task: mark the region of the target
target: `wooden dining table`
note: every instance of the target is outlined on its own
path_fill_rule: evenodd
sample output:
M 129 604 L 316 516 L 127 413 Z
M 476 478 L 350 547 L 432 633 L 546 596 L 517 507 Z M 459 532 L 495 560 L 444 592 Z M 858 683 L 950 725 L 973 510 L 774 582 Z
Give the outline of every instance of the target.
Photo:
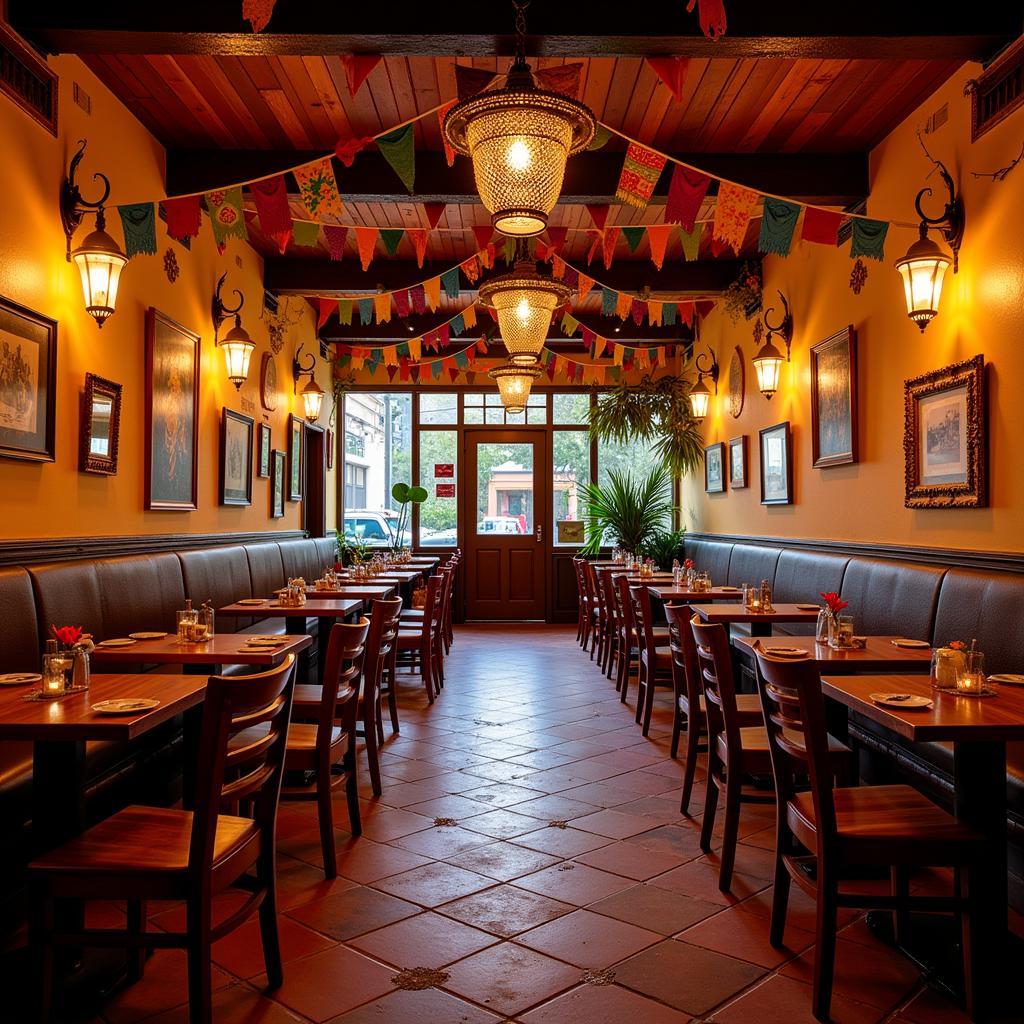
M 677 585 L 671 582 L 662 582 L 656 580 L 647 587 L 653 598 L 663 601 L 671 601 L 691 603 L 698 602 L 702 604 L 709 601 L 735 601 L 740 594 L 739 588 L 727 587 L 712 587 L 710 591 L 699 591 L 688 589 L 684 583 Z
M 273 648 L 251 646 L 252 635 L 244 633 L 216 633 L 207 640 L 199 643 L 180 642 L 174 633 L 164 637 L 137 641 L 131 645 L 112 647 L 96 646 L 90 656 L 91 666 L 98 671 L 109 671 L 125 665 L 155 665 L 159 664 L 182 665 L 187 672 L 215 674 L 225 665 L 244 665 L 268 668 L 281 663 L 289 653 L 297 653 L 311 646 L 312 638 L 305 634 L 288 634 L 280 636 L 281 644 Z
M 396 588 L 399 584 L 395 582 L 381 582 L 378 577 L 369 582 L 341 580 L 335 588 L 318 588 L 312 585 L 306 588 L 307 598 L 324 599 L 356 599 L 364 601 L 387 599 L 394 596 Z
M 819 609 L 817 605 L 811 610 L 800 609 L 797 604 L 781 603 L 774 605 L 771 611 L 751 611 L 741 603 L 727 604 L 702 604 L 691 604 L 692 611 L 705 622 L 713 624 L 717 623 L 729 626 L 735 623 L 750 623 L 750 636 L 755 637 L 766 637 L 771 635 L 772 625 L 779 623 L 813 623 L 817 621 Z
M 750 654 L 759 647 L 761 653 L 770 654 L 772 646 L 795 648 L 806 652 L 807 657 L 786 659 L 803 662 L 810 661 L 818 666 L 820 671 L 838 674 L 893 672 L 929 672 L 932 651 L 930 645 L 923 648 L 906 648 L 895 645 L 892 640 L 901 638 L 885 636 L 869 636 L 864 638 L 864 646 L 847 649 L 835 649 L 808 636 L 793 636 L 775 637 L 768 640 L 758 637 L 735 636 L 732 641 L 733 646 L 743 654 Z
M 950 742 L 953 746 L 953 814 L 982 832 L 988 840 L 987 870 L 980 873 L 978 942 L 982 943 L 977 960 L 982 977 L 976 979 L 976 994 L 990 1000 L 1007 982 L 1007 971 L 1019 969 L 1007 957 L 1009 937 L 1008 916 L 1006 764 L 1006 742 L 1024 739 L 1024 686 L 997 685 L 995 697 L 971 697 L 934 689 L 926 676 L 902 674 L 858 675 L 823 675 L 822 693 L 840 707 L 856 713 L 909 742 Z M 919 710 L 886 707 L 871 700 L 872 693 L 906 693 L 931 699 L 933 707 Z M 920 963 L 924 959 L 910 947 L 905 951 Z

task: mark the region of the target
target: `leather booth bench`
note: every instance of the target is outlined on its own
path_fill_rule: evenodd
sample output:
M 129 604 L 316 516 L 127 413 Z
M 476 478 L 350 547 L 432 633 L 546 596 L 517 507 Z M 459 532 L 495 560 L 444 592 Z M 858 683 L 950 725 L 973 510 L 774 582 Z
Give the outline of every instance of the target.
M 769 580 L 777 603 L 819 601 L 821 592 L 836 591 L 847 601 L 858 632 L 873 635 L 900 635 L 942 646 L 954 639 L 976 640 L 990 673 L 1024 672 L 1024 573 L 946 565 L 844 552 L 833 545 L 817 550 L 764 541 L 719 540 L 708 536 L 685 538 L 685 556 L 710 573 L 713 584 L 739 585 Z M 857 715 L 851 717 L 851 731 L 867 754 L 869 769 L 884 776 L 894 774 L 910 777 L 914 784 L 948 806 L 952 799 L 952 751 L 947 743 L 908 744 Z M 1024 908 L 1024 742 L 1007 745 L 1008 824 L 1011 900 L 1017 908 Z M 813 625 L 797 624 L 780 628 L 778 632 L 813 634 Z
M 38 671 L 42 649 L 53 625 L 78 625 L 101 639 L 143 630 L 176 630 L 176 613 L 190 597 L 195 607 L 208 600 L 215 608 L 249 597 L 268 595 L 297 575 L 313 581 L 335 557 L 335 540 L 331 537 L 288 540 L 77 561 L 65 561 L 0 568 L 0 672 Z M 87 749 L 89 811 L 101 817 L 122 802 L 135 799 L 173 799 L 178 773 L 173 765 L 181 740 L 179 723 L 170 722 L 138 744 L 92 743 Z M 0 928 L 20 915 L 10 904 L 20 887 L 21 870 L 29 855 L 32 744 L 2 741 L 0 750 Z M 216 622 L 217 631 L 284 632 L 284 620 L 222 619 Z M 306 628 L 316 638 L 315 619 Z

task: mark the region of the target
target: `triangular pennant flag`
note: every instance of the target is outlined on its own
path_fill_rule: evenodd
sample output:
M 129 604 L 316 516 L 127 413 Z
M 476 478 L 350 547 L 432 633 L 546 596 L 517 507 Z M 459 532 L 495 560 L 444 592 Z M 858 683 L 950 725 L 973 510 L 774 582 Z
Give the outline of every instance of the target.
M 497 77 L 497 73 L 489 70 L 457 65 L 455 67 L 456 89 L 459 102 L 469 98 L 484 90 Z
M 616 192 L 616 200 L 641 209 L 648 205 L 667 158 L 635 142 L 631 142 L 627 149 Z
M 440 107 L 437 112 L 439 129 L 442 139 L 447 165 L 451 168 L 454 164 L 457 153 L 455 149 L 449 144 L 443 130 L 445 121 L 447 114 L 456 104 L 457 100 L 453 100 Z
M 631 253 L 635 253 L 642 241 L 647 229 L 641 226 L 622 227 L 622 234 L 626 241 Z
M 688 59 L 676 56 L 656 57 L 644 57 L 647 63 L 657 75 L 660 80 L 669 90 L 677 103 L 682 102 L 682 91 L 688 66 Z
M 605 205 L 591 204 L 586 204 L 586 208 L 595 226 L 598 231 L 603 231 L 608 219 L 609 211 L 609 206 Z
M 333 225 L 323 225 L 323 231 L 328 247 L 330 258 L 331 260 L 338 261 L 342 259 L 344 255 L 344 251 L 348 233 L 348 228 L 345 226 Z
M 649 323 L 653 326 L 661 325 L 662 320 L 663 302 L 655 300 L 647 300 L 647 308 Z
M 426 312 L 426 296 L 423 284 L 418 284 L 409 289 L 409 293 L 414 313 L 421 315 Z
M 472 229 L 476 244 L 477 250 L 482 252 L 486 250 L 494 235 L 494 228 L 490 225 L 474 225 Z
M 613 344 L 612 349 L 613 363 L 617 366 L 621 366 L 623 362 L 624 352 L 624 347 L 618 344 Z
M 692 301 L 686 302 L 678 302 L 677 306 L 681 322 L 688 326 L 692 326 L 695 312 L 695 307 Z
M 295 221 L 292 227 L 292 238 L 295 246 L 310 248 L 317 247 L 319 240 L 320 226 L 318 223 L 309 221 Z
M 452 333 L 456 335 L 461 335 L 466 329 L 465 319 L 463 314 L 460 313 L 453 318 L 450 322 L 450 328 Z
M 334 173 L 331 158 L 326 157 L 313 163 L 294 169 L 293 174 L 298 184 L 303 205 L 312 219 L 337 219 L 343 216 L 344 210 Z
M 557 280 L 563 280 L 566 274 L 567 266 L 563 260 L 556 256 L 552 255 L 551 259 L 552 267 L 552 277 Z
M 575 99 L 578 95 L 583 66 L 582 61 L 538 70 L 535 74 L 535 79 L 541 88 Z
M 716 203 L 713 227 L 713 237 L 729 247 L 738 254 L 742 248 L 753 207 L 759 195 L 757 192 L 729 182 L 723 181 L 720 185 Z
M 463 312 L 463 316 L 465 327 L 468 330 L 473 329 L 477 324 L 477 310 L 475 305 L 471 303 Z
M 404 319 L 409 316 L 410 308 L 408 291 L 401 289 L 394 292 L 392 296 L 394 301 L 396 313 L 399 318 Z
M 665 326 L 674 326 L 676 322 L 678 310 L 676 303 L 672 302 L 664 302 L 662 309 L 662 324 Z
M 603 339 L 599 339 L 595 332 L 584 326 L 581 331 L 581 335 L 584 346 L 589 350 L 594 350 L 595 357 L 601 353 L 596 348 L 600 340 L 603 344 Z
M 353 300 L 349 299 L 341 299 L 338 303 L 338 311 L 339 323 L 345 326 L 350 326 L 352 322 L 354 306 Z
M 447 371 L 449 375 L 451 382 L 454 383 L 459 375 L 459 370 L 453 365 L 447 367 Z
M 627 292 L 621 292 L 617 294 L 616 314 L 620 319 L 624 319 L 628 318 L 632 310 L 633 299 Z
M 357 302 L 360 323 L 363 327 L 372 324 L 374 312 L 374 301 L 373 297 L 360 298 Z
M 607 271 L 612 266 L 615 248 L 621 229 L 617 227 L 612 227 L 605 230 L 602 241 L 602 250 L 604 267 Z
M 577 293 L 580 301 L 591 291 L 595 283 L 594 279 L 581 272 L 578 275 Z
M 546 230 L 548 241 L 548 258 L 561 251 L 567 236 L 568 228 L 563 226 L 553 226 L 549 225 Z
M 411 195 L 414 191 L 415 166 L 414 123 L 410 123 L 376 139 L 377 145 L 387 161 L 402 181 Z
M 687 231 L 682 227 L 679 228 L 680 239 L 685 260 L 690 261 L 698 258 L 700 244 L 704 228 L 704 224 L 697 224 L 691 231 Z
M 323 327 L 330 315 L 338 309 L 339 304 L 338 300 L 320 297 L 317 301 L 319 308 L 317 326 L 318 331 Z
M 702 172 L 676 164 L 673 168 L 665 211 L 665 222 L 670 223 L 680 223 L 688 233 L 692 231 L 703 200 L 711 181 L 710 177 Z
M 407 352 L 414 360 L 418 361 L 422 355 L 422 350 L 423 338 L 410 338 L 407 344 Z
M 592 240 L 586 259 L 587 264 L 590 265 L 601 247 L 603 239 L 603 233 L 597 230 L 588 229 L 588 235 Z
M 850 254 L 851 258 L 863 256 L 881 261 L 884 257 L 884 244 L 889 225 L 886 221 L 872 220 L 858 217 L 852 219 L 852 241 Z
M 671 224 L 649 225 L 646 230 L 650 246 L 650 257 L 655 266 L 659 271 L 663 267 L 668 241 L 674 228 Z
M 419 268 L 423 267 L 429 235 L 427 229 L 417 228 L 410 228 L 405 231 L 413 246 Z
M 471 283 L 475 283 L 479 279 L 481 272 L 480 263 L 475 255 L 462 262 L 459 267 Z
M 155 206 L 152 202 L 117 206 L 124 232 L 125 252 L 129 259 L 137 254 L 155 254 L 157 250 L 155 211 Z
M 440 303 L 440 277 L 436 277 L 426 280 L 423 285 L 425 298 L 426 303 L 431 310 L 436 310 Z
M 265 29 L 271 18 L 275 4 L 275 0 L 242 0 L 242 16 L 249 22 L 254 33 L 260 33 Z
M 699 19 L 702 31 L 705 37 L 713 41 L 725 34 L 727 26 L 724 0 L 689 0 L 687 7 L 687 12 L 691 12 L 696 4 L 698 8 Z
M 344 67 L 351 95 L 355 97 L 367 77 L 382 59 L 381 55 L 375 54 L 354 54 L 342 56 L 341 60 Z
M 566 313 L 561 320 L 561 330 L 563 334 L 570 337 L 575 334 L 580 325 L 578 320 L 570 314 Z
M 397 346 L 391 346 L 383 350 L 384 361 L 387 366 L 398 366 L 398 359 Z
M 566 286 L 572 289 L 577 287 L 580 275 L 574 268 L 566 266 L 563 275 L 563 279 Z
M 640 326 L 643 322 L 647 313 L 647 309 L 646 302 L 638 299 L 633 299 L 631 305 L 631 314 L 633 321 L 636 326 Z
M 446 294 L 449 299 L 454 299 L 458 297 L 460 290 L 460 284 L 458 268 L 452 268 L 441 275 L 440 280 Z
M 335 146 L 334 154 L 345 167 L 351 167 L 357 154 L 374 141 L 372 137 L 365 137 L 359 138 L 351 137 L 349 138 L 339 138 Z
M 242 189 L 240 185 L 227 189 L 211 191 L 205 194 L 205 198 L 217 247 L 222 249 L 229 237 L 247 238 L 247 231 L 242 210 Z
M 374 253 L 379 231 L 377 227 L 355 227 L 355 231 L 358 250 L 363 271 L 367 271 L 374 257 Z
M 597 151 L 604 147 L 612 136 L 611 130 L 602 124 L 598 123 L 594 136 L 591 142 L 587 147 L 587 151 Z
M 425 203 L 423 207 L 429 229 L 432 230 L 436 228 L 442 215 L 443 215 L 446 208 L 446 204 L 442 202 L 432 202 L 430 203 Z
M 289 207 L 285 180 L 282 174 L 273 177 L 251 182 L 249 188 L 254 200 L 262 232 L 273 240 L 283 254 L 292 235 L 292 219 Z
M 758 242 L 758 250 L 763 253 L 770 253 L 782 256 L 788 256 L 800 211 L 800 205 L 765 195 L 763 203 L 763 210 Z
M 391 298 L 390 294 L 385 292 L 374 296 L 374 305 L 375 319 L 378 324 L 390 321 L 391 317 Z
M 389 256 L 394 256 L 400 244 L 405 233 L 403 229 L 380 229 L 379 234 L 381 240 Z
M 198 235 L 201 223 L 200 196 L 196 195 L 166 199 L 162 203 L 167 222 L 167 232 L 170 237 L 180 241 Z
M 619 293 L 607 287 L 602 287 L 602 315 L 611 316 L 615 313 L 617 306 L 619 297 Z
M 442 365 L 440 360 L 435 360 L 430 365 L 432 378 L 436 380 L 440 378 L 442 371 Z
M 438 345 L 443 349 L 448 347 L 450 343 L 451 332 L 449 323 L 444 323 L 437 330 Z
M 842 213 L 807 206 L 805 210 L 801 234 L 801 239 L 820 244 L 836 246 L 839 228 L 843 219 Z
M 389 381 L 393 382 L 398 368 L 396 363 L 393 365 L 388 365 L 386 370 L 389 380 Z

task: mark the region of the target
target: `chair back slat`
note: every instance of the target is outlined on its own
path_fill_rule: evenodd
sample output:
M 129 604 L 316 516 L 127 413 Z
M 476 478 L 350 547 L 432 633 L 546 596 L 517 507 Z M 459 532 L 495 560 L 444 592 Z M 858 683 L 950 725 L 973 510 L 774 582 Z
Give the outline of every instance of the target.
M 602 596 L 602 608 L 608 622 L 609 631 L 617 632 L 619 628 L 619 616 L 617 607 L 618 603 L 615 595 L 614 576 L 612 571 L 606 569 L 597 573 Z
M 710 743 L 720 734 L 724 732 L 727 744 L 734 749 L 739 749 L 739 725 L 732 663 L 726 630 L 721 624 L 703 624 L 695 614 L 690 624 L 696 648 L 697 661 L 701 671 L 701 679 L 705 701 Z
M 632 601 L 629 589 L 629 584 L 625 575 L 615 575 L 614 580 L 616 599 L 616 611 L 619 616 L 627 650 L 635 643 L 639 644 L 632 606 Z
M 646 584 L 642 584 L 635 586 L 628 586 L 628 590 L 632 615 L 639 647 L 646 651 L 649 664 L 654 665 L 656 656 L 656 646 L 653 628 L 653 612 L 650 593 Z
M 402 600 L 398 598 L 384 600 L 373 601 L 365 652 L 363 679 L 364 711 L 367 715 L 375 716 L 377 698 L 380 690 L 385 669 L 390 663 L 399 629 Z
M 667 604 L 665 608 L 669 631 L 669 644 L 672 660 L 673 681 L 677 708 L 681 697 L 686 699 L 688 714 L 697 715 L 699 707 L 699 699 L 701 692 L 701 672 L 698 659 L 697 648 L 690 625 L 693 613 L 689 605 L 682 604 Z
M 441 604 L 443 597 L 443 586 L 445 577 L 438 572 L 427 579 L 427 588 L 421 626 L 421 632 L 424 639 L 430 638 L 437 622 L 439 621 Z
M 583 565 L 583 569 L 586 593 L 592 609 L 597 610 L 600 616 L 602 608 L 601 592 L 597 582 L 596 574 L 593 564 L 588 560 L 584 560 Z
M 352 702 L 353 710 L 343 723 L 346 731 L 350 730 L 354 724 L 354 707 L 364 663 L 365 644 L 371 621 L 364 616 L 356 623 L 335 623 L 330 632 L 324 666 L 323 684 L 321 688 L 321 701 L 315 715 L 317 727 L 316 745 L 321 751 L 329 747 L 336 719 L 339 715 L 339 708 Z

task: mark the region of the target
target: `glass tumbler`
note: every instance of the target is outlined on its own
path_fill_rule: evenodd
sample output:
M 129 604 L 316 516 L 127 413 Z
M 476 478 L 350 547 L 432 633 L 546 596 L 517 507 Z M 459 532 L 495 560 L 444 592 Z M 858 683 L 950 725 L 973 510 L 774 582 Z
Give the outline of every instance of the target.
M 964 655 L 964 665 L 957 673 L 956 686 L 958 691 L 967 694 L 980 694 L 983 690 L 986 679 L 983 653 L 978 651 L 966 651 Z

